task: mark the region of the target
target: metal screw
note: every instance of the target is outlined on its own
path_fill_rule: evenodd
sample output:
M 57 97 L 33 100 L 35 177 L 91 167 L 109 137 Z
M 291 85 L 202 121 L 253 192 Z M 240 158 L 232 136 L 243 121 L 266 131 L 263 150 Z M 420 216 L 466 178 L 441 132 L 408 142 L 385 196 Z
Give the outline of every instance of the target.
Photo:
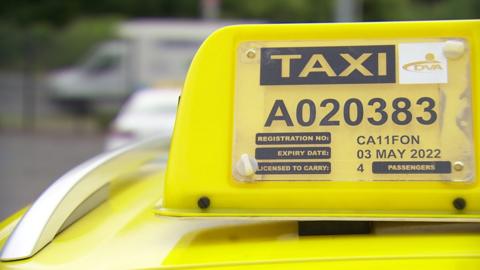
M 446 41 L 443 47 L 443 53 L 447 58 L 452 59 L 457 59 L 461 57 L 464 54 L 465 50 L 465 46 L 464 42 L 457 40 L 449 40 L 447 41 Z
M 236 165 L 236 169 L 238 173 L 242 176 L 247 177 L 253 176 L 258 168 L 258 164 L 256 160 L 252 157 L 251 157 L 247 154 L 242 154 Z
M 454 209 L 461 210 L 465 209 L 467 203 L 466 203 L 465 199 L 461 198 L 455 198 L 453 202 L 453 206 L 456 208 Z
M 256 53 L 255 49 L 250 49 L 246 52 L 246 56 L 251 59 L 255 58 L 256 54 Z
M 458 171 L 462 171 L 464 167 L 464 166 L 463 162 L 460 161 L 456 161 L 454 164 L 453 169 L 454 167 L 454 170 Z
M 200 209 L 207 209 L 210 205 L 210 199 L 208 197 L 204 196 L 198 199 L 197 204 Z

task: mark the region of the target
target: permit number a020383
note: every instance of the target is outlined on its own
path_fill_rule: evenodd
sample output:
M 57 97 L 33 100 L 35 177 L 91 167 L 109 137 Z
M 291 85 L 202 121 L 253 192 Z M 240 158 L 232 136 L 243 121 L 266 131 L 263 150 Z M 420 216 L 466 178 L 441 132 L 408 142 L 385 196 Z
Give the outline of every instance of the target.
M 234 134 L 232 163 L 235 178 L 244 181 L 471 181 L 474 172 L 468 47 L 465 40 L 454 40 L 464 44 L 464 52 L 453 57 L 443 50 L 450 39 L 423 40 L 380 40 L 366 43 L 360 40 L 333 43 L 322 41 L 296 42 L 243 42 L 237 52 L 237 69 L 235 91 Z M 251 160 L 254 171 L 247 175 L 235 169 L 242 160 Z

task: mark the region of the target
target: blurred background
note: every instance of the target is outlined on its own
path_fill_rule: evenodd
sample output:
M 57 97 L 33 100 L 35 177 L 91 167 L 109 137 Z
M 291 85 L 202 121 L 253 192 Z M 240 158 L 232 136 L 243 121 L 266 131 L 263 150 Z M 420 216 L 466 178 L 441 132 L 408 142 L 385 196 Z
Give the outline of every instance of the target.
M 101 152 L 150 135 L 161 133 L 170 134 L 173 125 L 178 97 L 186 71 L 197 48 L 212 31 L 225 25 L 243 23 L 281 23 L 451 19 L 472 19 L 480 17 L 480 1 L 474 0 L 244 0 L 72 0 L 65 1 L 50 0 L 0 0 L 0 220 L 31 202 L 53 181 L 75 165 Z

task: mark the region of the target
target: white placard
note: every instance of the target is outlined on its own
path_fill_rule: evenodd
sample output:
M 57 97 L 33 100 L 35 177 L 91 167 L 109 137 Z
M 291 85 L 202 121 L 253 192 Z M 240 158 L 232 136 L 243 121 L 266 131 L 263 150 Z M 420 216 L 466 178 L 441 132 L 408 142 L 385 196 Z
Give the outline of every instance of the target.
M 435 43 L 407 43 L 399 44 L 398 49 L 398 54 L 399 64 L 398 68 L 399 72 L 399 84 L 436 84 L 438 83 L 443 84 L 448 82 L 448 71 L 447 73 L 448 64 L 447 60 L 443 53 L 443 49 L 444 43 L 437 42 Z

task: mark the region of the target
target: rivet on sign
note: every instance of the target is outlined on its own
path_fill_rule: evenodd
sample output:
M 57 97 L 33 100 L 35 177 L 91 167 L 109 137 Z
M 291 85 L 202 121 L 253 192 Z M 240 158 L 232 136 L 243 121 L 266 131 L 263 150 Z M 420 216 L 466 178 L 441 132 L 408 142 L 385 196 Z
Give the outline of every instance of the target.
M 453 166 L 454 170 L 458 171 L 462 171 L 464 167 L 464 166 L 463 162 L 459 161 L 455 162 Z
M 246 56 L 251 59 L 255 58 L 256 54 L 256 53 L 255 49 L 250 49 L 246 52 Z
M 461 210 L 465 209 L 467 203 L 466 203 L 465 199 L 461 198 L 457 198 L 453 200 L 453 205 L 457 210 Z
M 197 204 L 200 209 L 207 209 L 210 205 L 210 199 L 208 197 L 204 196 L 198 199 Z
M 256 160 L 252 157 L 251 158 L 248 154 L 244 153 L 240 157 L 236 164 L 236 169 L 239 175 L 246 177 L 248 177 L 253 176 L 258 168 L 258 164 Z
M 443 47 L 443 53 L 447 58 L 452 59 L 457 59 L 461 57 L 464 54 L 465 50 L 465 46 L 464 42 L 457 40 L 449 40 L 447 41 L 446 41 Z

